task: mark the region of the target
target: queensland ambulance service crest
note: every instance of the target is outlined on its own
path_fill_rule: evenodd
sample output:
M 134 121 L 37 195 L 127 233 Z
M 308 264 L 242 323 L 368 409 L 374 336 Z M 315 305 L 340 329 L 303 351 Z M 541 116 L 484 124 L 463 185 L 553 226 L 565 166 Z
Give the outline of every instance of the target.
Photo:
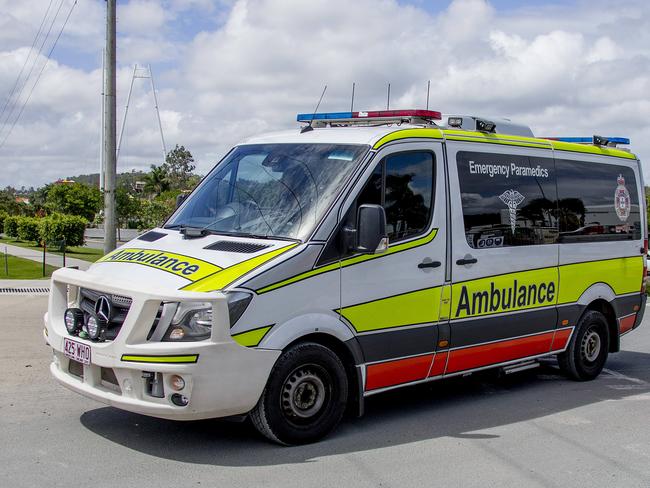
M 625 186 L 625 180 L 623 176 L 619 175 L 617 179 L 617 183 L 618 185 L 615 191 L 615 207 L 616 213 L 619 219 L 624 222 L 627 220 L 630 214 L 631 206 L 631 200 L 629 192 Z

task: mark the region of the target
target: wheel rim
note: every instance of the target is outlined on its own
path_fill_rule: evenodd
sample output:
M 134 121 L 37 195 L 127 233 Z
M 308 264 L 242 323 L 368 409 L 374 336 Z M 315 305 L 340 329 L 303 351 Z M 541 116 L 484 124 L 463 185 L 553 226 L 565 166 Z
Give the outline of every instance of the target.
M 600 336 L 594 329 L 590 329 L 584 336 L 582 341 L 581 348 L 581 352 L 584 359 L 589 362 L 595 362 L 599 355 L 601 350 L 601 340 Z
M 327 376 L 321 368 L 315 365 L 305 365 L 297 368 L 288 376 L 283 385 L 281 400 L 281 407 L 285 415 L 295 421 L 306 420 L 310 419 L 317 415 L 321 410 L 326 401 L 328 394 L 328 389 L 326 386 L 326 378 Z

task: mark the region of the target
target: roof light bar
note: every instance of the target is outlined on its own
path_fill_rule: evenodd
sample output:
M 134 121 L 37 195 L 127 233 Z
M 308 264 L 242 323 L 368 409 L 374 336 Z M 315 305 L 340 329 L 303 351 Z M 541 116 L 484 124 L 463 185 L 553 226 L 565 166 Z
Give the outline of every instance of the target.
M 412 117 L 417 118 L 433 120 L 441 120 L 442 116 L 440 112 L 428 110 L 412 110 L 394 110 L 372 111 L 346 112 L 317 113 L 315 114 L 297 114 L 297 122 L 324 121 L 330 120 L 369 119 L 379 119 L 404 118 Z
M 626 145 L 630 145 L 630 139 L 621 137 L 610 137 L 595 136 L 591 137 L 543 137 L 546 139 L 558 141 L 562 142 L 575 143 L 586 144 L 605 145 L 609 144 L 612 145 L 621 144 Z

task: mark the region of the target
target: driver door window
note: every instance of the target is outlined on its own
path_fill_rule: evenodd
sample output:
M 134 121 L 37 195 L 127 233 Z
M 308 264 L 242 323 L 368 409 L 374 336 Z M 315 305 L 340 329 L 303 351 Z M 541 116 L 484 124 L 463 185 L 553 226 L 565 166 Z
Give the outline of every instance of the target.
M 356 217 L 356 208 L 362 204 L 381 204 L 386 212 L 388 237 L 391 243 L 406 239 L 424 232 L 427 228 L 431 218 L 433 196 L 434 174 L 434 156 L 432 152 L 416 152 L 398 153 L 387 157 L 379 163 L 357 200 L 354 213 Z

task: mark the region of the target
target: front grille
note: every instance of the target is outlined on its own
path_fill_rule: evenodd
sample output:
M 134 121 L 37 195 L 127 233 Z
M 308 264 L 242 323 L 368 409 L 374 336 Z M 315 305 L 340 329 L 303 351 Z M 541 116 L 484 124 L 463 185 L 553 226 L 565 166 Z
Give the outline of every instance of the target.
M 117 336 L 125 320 L 132 303 L 131 298 L 123 296 L 106 294 L 93 290 L 82 288 L 80 291 L 80 299 L 79 308 L 84 312 L 86 321 L 88 316 L 95 313 L 95 304 L 99 297 L 103 295 L 109 299 L 112 311 L 110 320 L 105 332 L 104 340 L 114 340 Z

